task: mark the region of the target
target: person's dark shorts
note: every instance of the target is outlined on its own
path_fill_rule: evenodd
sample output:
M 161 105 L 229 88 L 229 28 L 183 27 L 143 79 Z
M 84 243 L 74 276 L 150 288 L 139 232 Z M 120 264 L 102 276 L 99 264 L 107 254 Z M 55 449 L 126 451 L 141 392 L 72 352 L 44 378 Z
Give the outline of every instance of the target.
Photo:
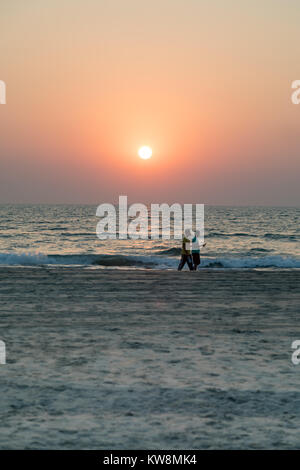
M 193 264 L 195 265 L 199 265 L 200 263 L 200 254 L 198 253 L 192 253 Z

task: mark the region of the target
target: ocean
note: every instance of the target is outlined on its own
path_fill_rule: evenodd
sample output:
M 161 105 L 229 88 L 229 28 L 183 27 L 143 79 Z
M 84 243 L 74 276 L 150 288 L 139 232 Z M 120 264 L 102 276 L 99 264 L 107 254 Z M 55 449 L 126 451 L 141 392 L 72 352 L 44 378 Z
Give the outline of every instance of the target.
M 31 266 L 62 266 L 75 265 L 84 267 L 123 268 L 173 269 L 177 266 L 180 253 L 180 242 L 175 240 L 99 240 L 96 235 L 96 226 L 99 219 L 96 215 L 96 206 L 36 205 L 29 206 L 15 205 L 5 206 L 1 205 L 0 210 L 1 237 L 0 242 L 0 265 Z M 292 269 L 300 268 L 300 208 L 250 207 L 205 207 L 205 240 L 207 244 L 202 253 L 202 260 L 200 268 L 217 269 L 255 268 Z
M 96 206 L 1 205 L 0 210 L 0 339 L 6 346 L 6 364 L 0 364 L 0 449 L 296 449 L 300 447 L 300 366 L 292 362 L 292 341 L 300 340 L 299 321 L 300 289 L 299 208 L 251 207 L 205 207 L 205 247 L 201 253 L 201 265 L 198 272 L 176 271 L 180 255 L 180 242 L 165 240 L 99 240 L 96 235 Z

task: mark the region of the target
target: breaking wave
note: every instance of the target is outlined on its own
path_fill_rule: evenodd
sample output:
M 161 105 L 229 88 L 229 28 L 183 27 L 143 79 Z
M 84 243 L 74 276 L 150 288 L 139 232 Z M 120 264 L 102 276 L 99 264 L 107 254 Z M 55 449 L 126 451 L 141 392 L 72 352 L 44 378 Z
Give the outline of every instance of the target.
M 40 253 L 0 253 L 0 265 L 11 266 L 44 266 L 49 265 L 68 266 L 72 265 L 83 266 L 92 266 L 113 267 L 117 268 L 126 267 L 132 267 L 150 269 L 176 269 L 178 261 L 180 250 L 176 248 L 171 249 L 160 252 L 160 256 L 124 255 L 87 254 L 77 255 L 47 255 Z M 300 258 L 292 257 L 275 256 L 247 257 L 218 257 L 212 258 L 202 256 L 200 268 L 213 269 L 244 269 L 267 268 L 280 268 L 287 269 L 300 268 Z M 177 260 L 174 255 L 178 256 Z
M 133 266 L 142 267 L 153 266 L 155 263 L 148 259 L 150 257 L 142 256 L 108 255 L 99 255 L 95 254 L 87 255 L 47 255 L 40 253 L 23 253 L 19 254 L 9 253 L 0 253 L 0 265 L 8 265 L 15 266 L 13 265 L 32 266 L 55 265 L 59 265 L 63 266 L 70 265 L 76 265 L 87 266 L 91 265 L 124 267 L 122 266 Z
M 223 238 L 228 239 L 236 237 L 239 238 L 248 238 L 246 237 L 253 238 L 261 238 L 269 240 L 276 240 L 295 241 L 300 240 L 298 236 L 294 234 L 290 234 L 270 233 L 265 233 L 264 235 L 254 234 L 256 233 L 237 232 L 233 233 L 217 232 L 210 232 L 204 236 L 206 237 L 204 238 Z
M 217 258 L 213 259 L 209 258 L 203 258 L 201 263 L 201 267 L 210 268 L 218 268 L 240 269 L 244 268 L 248 269 L 263 268 L 282 268 L 287 269 L 300 268 L 300 259 L 298 258 L 287 257 L 277 256 L 266 256 L 262 257 L 248 257 L 226 258 Z
M 180 248 L 175 247 L 171 248 L 163 250 L 162 250 L 155 253 L 159 255 L 172 256 L 179 256 L 181 252 L 181 248 Z

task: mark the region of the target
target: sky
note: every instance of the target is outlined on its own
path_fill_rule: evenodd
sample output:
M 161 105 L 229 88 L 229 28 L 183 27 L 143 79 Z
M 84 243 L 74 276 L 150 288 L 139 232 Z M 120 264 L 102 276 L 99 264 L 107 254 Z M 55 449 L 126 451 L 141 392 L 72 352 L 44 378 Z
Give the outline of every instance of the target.
M 6 104 L 0 106 L 0 203 L 90 203 L 117 202 L 119 195 L 127 195 L 130 202 L 171 202 L 237 205 L 300 205 L 300 106 L 291 103 L 292 82 L 300 78 L 300 4 L 298 0 L 64 0 L 0 0 L 0 80 L 5 81 L 7 89 Z M 138 150 L 143 144 L 151 147 L 154 155 L 148 160 L 140 160 Z

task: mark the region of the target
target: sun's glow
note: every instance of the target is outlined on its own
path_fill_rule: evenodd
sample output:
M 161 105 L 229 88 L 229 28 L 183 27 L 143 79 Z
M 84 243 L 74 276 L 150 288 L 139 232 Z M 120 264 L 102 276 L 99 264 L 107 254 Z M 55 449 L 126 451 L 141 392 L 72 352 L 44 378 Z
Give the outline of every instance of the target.
M 147 146 L 143 146 L 138 150 L 138 154 L 141 159 L 146 159 L 144 160 L 151 158 L 152 154 L 152 150 L 151 148 Z

